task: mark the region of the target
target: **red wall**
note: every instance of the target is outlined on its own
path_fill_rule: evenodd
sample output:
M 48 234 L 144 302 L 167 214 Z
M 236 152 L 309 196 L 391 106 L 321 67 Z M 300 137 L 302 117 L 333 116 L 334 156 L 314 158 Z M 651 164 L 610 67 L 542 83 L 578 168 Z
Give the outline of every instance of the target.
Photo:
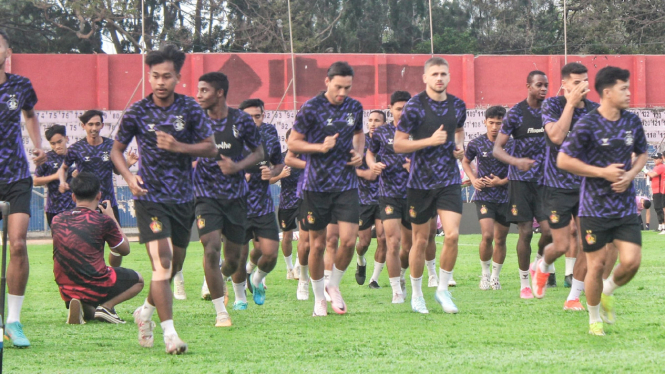
M 39 96 L 38 110 L 81 110 L 93 108 L 111 110 L 123 110 L 141 78 L 142 59 L 140 55 L 58 55 L 14 54 L 11 63 L 11 72 L 30 78 Z M 352 96 L 360 100 L 366 109 L 388 107 L 390 93 L 396 90 L 405 90 L 416 93 L 423 89 L 422 76 L 423 65 L 430 55 L 312 54 L 296 56 L 296 72 L 297 106 L 324 89 L 325 72 L 330 64 L 339 60 L 348 61 L 356 71 Z M 532 70 L 541 70 L 548 74 L 550 82 L 550 96 L 555 95 L 560 85 L 560 69 L 564 64 L 564 56 L 491 56 L 451 55 L 444 57 L 450 62 L 451 80 L 449 92 L 463 98 L 469 108 L 497 105 L 511 105 L 525 98 L 525 76 Z M 265 101 L 267 109 L 293 109 L 292 88 L 287 89 L 291 78 L 291 60 L 289 54 L 190 54 L 183 68 L 177 92 L 195 96 L 198 77 L 208 71 L 222 71 L 230 77 L 229 103 L 233 106 L 250 97 L 259 97 Z M 568 61 L 579 61 L 588 67 L 592 83 L 597 70 L 609 64 L 631 70 L 632 107 L 665 107 L 665 56 L 628 55 L 624 56 L 569 56 Z M 143 96 L 140 86 L 132 101 L 137 101 Z M 592 91 L 589 99 L 598 100 L 597 94 Z M 146 94 L 150 93 L 150 85 L 145 83 Z

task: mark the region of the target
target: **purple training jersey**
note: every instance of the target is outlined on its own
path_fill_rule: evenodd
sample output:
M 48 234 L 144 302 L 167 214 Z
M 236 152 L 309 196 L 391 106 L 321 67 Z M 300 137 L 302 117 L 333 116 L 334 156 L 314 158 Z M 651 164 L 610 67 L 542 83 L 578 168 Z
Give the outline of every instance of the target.
M 504 180 L 508 175 L 508 166 L 495 158 L 493 154 L 494 142 L 489 139 L 486 134 L 475 138 L 466 146 L 465 156 L 470 162 L 477 158 L 477 178 L 496 176 Z M 481 201 L 499 203 L 505 203 L 509 201 L 508 190 L 508 184 L 495 187 L 486 187 L 479 191 L 475 191 L 473 201 Z M 504 149 L 510 155 L 514 146 L 514 140 L 509 139 Z
M 113 174 L 114 166 L 110 158 L 111 151 L 114 143 L 112 139 L 102 137 L 102 143 L 95 146 L 89 144 L 86 138 L 81 139 L 68 148 L 68 151 L 64 161 L 66 166 L 70 167 L 76 163 L 76 169 L 79 173 L 84 172 L 88 172 L 97 176 L 100 182 L 102 195 L 101 201 L 109 200 L 112 206 L 117 206 L 117 202 L 115 196 Z
M 535 109 L 521 102 L 512 107 L 507 113 L 500 131 L 503 134 L 512 136 L 515 142 L 512 156 L 518 158 L 528 158 L 535 161 L 534 165 L 526 172 L 520 171 L 517 167 L 510 165 L 508 176 L 510 180 L 520 181 L 537 182 L 542 178 L 542 165 L 544 161 L 545 151 L 545 146 L 544 129 L 542 128 L 541 111 L 540 107 Z M 529 119 L 537 119 L 537 123 L 531 124 L 525 122 L 524 108 L 526 107 L 528 111 L 527 115 Z
M 45 212 L 55 214 L 75 208 L 77 206 L 72 199 L 72 193 L 69 189 L 64 193 L 59 193 L 59 180 L 55 180 L 47 184 L 47 199 Z M 36 168 L 35 175 L 38 177 L 50 176 L 57 173 L 64 161 L 66 156 L 64 155 L 59 155 L 53 151 L 46 152 L 46 162 Z M 67 183 L 70 183 L 72 178 L 73 168 L 68 169 Z
M 354 133 L 363 130 L 363 109 L 361 104 L 356 100 L 346 96 L 341 105 L 332 105 L 323 93 L 307 101 L 301 108 L 296 117 L 293 129 L 304 136 L 306 141 L 310 143 L 322 143 L 327 136 L 339 134 L 335 146 L 326 153 L 313 153 L 308 155 L 304 175 L 304 190 L 318 192 L 341 192 L 358 188 L 358 179 L 354 167 L 345 165 L 350 160 Z
M 359 195 L 359 200 L 361 205 L 378 205 L 378 194 L 379 184 L 377 179 L 371 181 L 360 177 L 358 178 L 359 188 L 358 186 Z M 368 166 L 366 162 L 366 155 L 369 145 L 372 139 L 368 132 L 365 136 L 365 144 L 363 154 L 363 164 L 357 169 L 364 170 L 368 170 Z
M 262 180 L 260 172 L 251 172 L 248 184 L 249 192 L 247 196 L 247 211 L 248 217 L 256 217 L 274 213 L 274 204 L 270 190 L 270 184 L 269 180 Z M 283 164 L 283 160 L 281 152 L 281 146 L 279 140 L 270 130 L 270 128 L 275 129 L 273 125 L 263 124 L 258 128 L 268 153 L 265 157 L 271 165 Z
M 611 164 L 624 164 L 624 169 L 629 171 L 632 167 L 632 153 L 640 155 L 647 151 L 647 143 L 642 123 L 638 116 L 622 109 L 620 118 L 616 121 L 608 121 L 596 109 L 580 119 L 561 147 L 561 152 L 578 159 L 589 165 L 599 167 L 606 167 Z M 612 183 L 602 178 L 594 178 L 584 177 L 581 183 L 579 216 L 584 217 L 613 218 L 620 218 L 636 214 L 635 188 L 633 183 L 622 193 L 617 193 L 612 190 Z
M 147 194 L 133 199 L 149 201 L 156 203 L 172 203 L 176 204 L 194 201 L 194 195 L 192 179 L 192 164 L 194 158 L 185 154 L 172 152 L 158 148 L 157 143 L 156 130 L 162 131 L 171 135 L 179 142 L 190 144 L 199 143 L 212 135 L 210 121 L 200 106 L 193 98 L 175 93 L 174 102 L 167 108 L 158 107 L 153 101 L 153 93 L 132 105 L 123 117 L 115 140 L 128 146 L 132 139 L 136 138 L 139 150 L 139 168 L 138 175 L 142 178 Z
M 281 187 L 280 192 L 280 196 L 279 209 L 290 209 L 294 208 L 298 205 L 299 201 L 299 197 L 297 195 L 298 184 L 303 171 L 300 169 L 292 168 L 289 176 L 280 180 Z M 281 156 L 285 159 L 287 152 L 283 152 Z M 298 154 L 298 158 L 302 159 L 302 157 Z
M 7 81 L 0 86 L 0 184 L 9 184 L 30 177 L 30 173 L 28 161 L 23 144 L 20 120 L 21 111 L 33 109 L 37 102 L 37 97 L 29 79 L 18 75 L 6 73 Z
M 402 199 L 406 199 L 406 187 L 409 176 L 409 172 L 402 166 L 406 163 L 407 155 L 395 153 L 393 146 L 394 138 L 397 128 L 393 123 L 388 123 L 379 127 L 375 130 L 368 148 L 371 152 L 375 154 L 377 162 L 383 162 L 386 166 L 379 176 L 379 196 Z

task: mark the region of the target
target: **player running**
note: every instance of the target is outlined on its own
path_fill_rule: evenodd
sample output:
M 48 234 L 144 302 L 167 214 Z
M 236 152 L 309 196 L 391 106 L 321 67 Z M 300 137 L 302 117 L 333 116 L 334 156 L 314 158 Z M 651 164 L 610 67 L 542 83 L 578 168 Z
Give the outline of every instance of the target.
M 609 66 L 598 71 L 595 80 L 595 88 L 601 99 L 599 107 L 579 120 L 562 145 L 557 160 L 557 166 L 566 171 L 583 177 L 581 186 L 579 215 L 583 249 L 586 253 L 588 270 L 585 279 L 585 290 L 590 321 L 589 335 L 604 335 L 603 322 L 610 324 L 615 322 L 615 298 L 613 294 L 616 289 L 628 283 L 636 274 L 641 262 L 641 231 L 636 212 L 634 177 L 642 170 L 647 160 L 647 143 L 642 124 L 638 116 L 626 110 L 630 106 L 629 71 Z M 613 243 L 619 251 L 620 263 L 606 282 L 601 280 L 608 251 L 603 249 L 607 243 Z M 633 152 L 637 157 L 634 162 L 630 159 Z
M 494 106 L 486 109 L 484 122 L 487 128 L 487 133 L 472 140 L 467 146 L 462 164 L 465 172 L 475 189 L 473 200 L 476 206 L 482 237 L 479 250 L 482 274 L 479 286 L 480 290 L 500 290 L 501 286 L 499 278 L 506 254 L 506 239 L 510 226 L 508 219 L 508 166 L 496 159 L 493 155 L 494 144 L 501 128 L 503 119 L 506 113 L 505 109 L 500 106 Z M 508 155 L 512 153 L 514 143 L 510 138 L 504 148 Z M 477 172 L 473 170 L 471 163 L 477 158 Z M 492 250 L 492 241 L 495 245 Z
M 448 62 L 441 57 L 432 57 L 425 63 L 423 81 L 426 85 L 426 90 L 410 99 L 404 108 L 395 136 L 394 145 L 395 152 L 412 154 L 409 178 L 407 184 L 407 200 L 413 231 L 413 245 L 408 259 L 411 266 L 412 298 L 412 309 L 419 313 L 428 313 L 422 291 L 422 278 L 425 261 L 425 254 L 432 232 L 431 220 L 438 215 L 441 220 L 445 234 L 444 244 L 440 260 L 440 276 L 435 298 L 446 313 L 458 313 L 457 308 L 448 289 L 458 252 L 458 238 L 462 212 L 461 179 L 456 159 L 463 157 L 464 125 L 466 118 L 466 106 L 463 101 L 447 92 L 450 76 Z
M 126 181 L 134 196 L 134 204 L 139 232 L 139 241 L 146 244 L 152 267 L 152 275 L 149 294 L 144 304 L 135 311 L 134 316 L 139 329 L 139 344 L 144 347 L 152 347 L 154 342 L 152 316 L 156 308 L 160 319 L 167 354 L 180 354 L 186 352 L 188 346 L 179 337 L 174 327 L 172 306 L 173 298 L 169 283 L 176 271 L 182 268 L 193 222 L 195 204 L 192 177 L 192 163 L 195 157 L 215 157 L 217 153 L 209 121 L 204 111 L 194 99 L 173 92 L 180 79 L 180 71 L 187 56 L 173 45 L 166 45 L 148 53 L 145 60 L 149 69 L 149 80 L 153 93 L 131 106 L 122 119 L 111 153 L 113 164 Z M 133 138 L 136 138 L 139 150 L 139 172 L 133 175 L 127 166 L 123 153 Z

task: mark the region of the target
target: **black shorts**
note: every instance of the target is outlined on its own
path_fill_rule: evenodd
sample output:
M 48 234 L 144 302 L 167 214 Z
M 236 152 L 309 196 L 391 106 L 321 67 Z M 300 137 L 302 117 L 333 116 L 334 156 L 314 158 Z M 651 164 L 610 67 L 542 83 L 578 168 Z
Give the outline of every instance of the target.
M 170 203 L 157 203 L 141 200 L 134 200 L 134 205 L 139 233 L 139 243 L 145 243 L 166 238 L 171 238 L 174 246 L 186 248 L 189 243 L 192 225 L 194 220 L 194 215 L 195 201 L 180 204 Z
M 375 224 L 375 220 L 380 219 L 379 214 L 379 204 L 374 204 L 372 205 L 360 205 L 359 222 L 359 231 L 363 231 L 371 228 Z
M 304 232 L 308 232 L 309 231 L 306 223 L 307 211 L 301 199 L 298 210 L 298 216 L 299 230 Z
M 246 200 L 244 197 L 230 200 L 226 199 L 217 199 L 213 198 L 199 197 L 196 201 L 195 213 L 197 226 L 199 237 L 218 230 L 221 230 L 222 235 L 231 242 L 238 244 L 244 243 L 246 224 L 247 226 L 247 217 Z
M 548 215 L 548 221 L 550 228 L 555 229 L 565 228 L 569 225 L 573 217 L 577 217 L 579 208 L 580 191 L 576 190 L 564 189 L 545 186 L 543 205 L 545 213 Z
M 299 202 L 294 208 L 286 209 L 278 209 L 278 219 L 282 231 L 292 231 L 296 229 L 298 225 L 300 214 L 300 207 L 301 203 Z
M 405 198 L 379 197 L 379 212 L 381 220 L 384 221 L 391 219 L 401 219 L 401 225 L 410 230 L 412 229 L 411 223 L 409 219 L 407 204 L 407 199 Z
M 24 213 L 30 215 L 30 205 L 32 193 L 33 182 L 33 178 L 25 178 L 8 184 L 4 183 L 0 183 L 0 201 L 10 202 L 10 215 L 16 213 Z M 0 220 L 3 218 L 0 214 Z
M 409 209 L 409 218 L 411 223 L 418 224 L 424 224 L 437 215 L 438 210 L 451 211 L 462 215 L 463 205 L 461 194 L 461 186 L 457 184 L 448 186 L 439 188 L 432 190 L 426 190 L 407 188 L 407 202 Z
M 543 209 L 544 187 L 536 182 L 514 181 L 509 181 L 509 194 L 510 198 L 509 219 L 511 223 L 526 222 L 531 222 L 535 217 L 538 223 L 548 219 Z
M 279 241 L 279 231 L 274 213 L 270 213 L 265 215 L 247 218 L 247 224 L 245 232 L 244 243 L 248 243 L 252 239 L 260 241 L 260 238 L 277 241 Z
M 123 293 L 139 282 L 140 278 L 139 274 L 133 270 L 120 267 L 113 267 L 116 274 L 116 281 L 114 285 L 109 288 L 107 295 L 103 298 L 99 300 L 98 305 L 100 305 Z
M 510 223 L 508 220 L 508 213 L 509 203 L 501 203 L 482 201 L 475 201 L 476 208 L 478 220 L 489 218 L 495 220 L 499 224 L 506 227 L 510 227 Z
M 604 247 L 607 243 L 611 243 L 615 240 L 620 240 L 636 244 L 641 246 L 642 240 L 641 228 L 637 214 L 625 217 L 616 218 L 580 217 L 580 225 L 582 237 L 582 247 L 585 252 L 594 252 Z
M 303 218 L 306 226 L 308 230 L 318 231 L 325 229 L 329 223 L 335 224 L 339 221 L 357 224 L 359 221 L 359 198 L 357 189 L 353 189 L 341 192 L 323 192 L 303 191 L 303 207 L 306 214 Z

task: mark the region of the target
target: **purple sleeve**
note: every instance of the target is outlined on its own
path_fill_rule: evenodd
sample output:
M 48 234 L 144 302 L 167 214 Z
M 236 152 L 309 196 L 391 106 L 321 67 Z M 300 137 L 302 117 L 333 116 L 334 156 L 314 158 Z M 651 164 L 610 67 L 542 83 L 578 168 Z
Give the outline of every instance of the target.
M 465 156 L 469 161 L 473 161 L 477 155 L 476 144 L 476 142 L 472 140 L 468 145 L 466 148 L 465 152 Z
M 211 126 L 209 117 L 205 113 L 201 107 L 197 104 L 190 109 L 192 117 L 191 120 L 192 126 L 191 131 L 193 138 L 192 138 L 195 143 L 198 143 L 211 136 L 213 133 Z
M 557 97 L 552 97 L 554 98 L 549 98 L 544 101 L 542 105 L 541 117 L 543 126 L 549 123 L 557 122 L 560 118 L 562 113 L 562 109 L 559 105 L 559 101 Z
M 270 147 L 271 145 L 270 156 L 270 163 L 273 165 L 283 164 L 283 157 L 281 151 L 281 147 L 279 141 L 277 137 L 271 136 Z
M 355 118 L 355 123 L 354 132 L 362 131 L 364 130 L 363 121 L 363 109 L 361 104 L 358 104 L 356 109 Z
M 458 120 L 457 128 L 463 128 L 467 117 L 467 113 L 466 106 L 465 102 L 460 99 L 459 98 L 455 104 L 456 109 L 456 113 Z
M 560 151 L 571 157 L 580 159 L 578 158 L 591 141 L 591 132 L 584 118 L 578 122 L 570 134 L 566 138 L 561 146 Z
M 76 163 L 77 157 L 78 159 L 77 148 L 73 146 L 68 149 L 63 162 L 68 167 L 75 163 Z
M 637 115 L 633 115 L 633 122 L 635 123 L 634 140 L 634 152 L 637 156 L 643 154 L 647 152 L 648 146 L 643 127 L 641 120 Z
M 309 122 L 307 116 L 308 111 L 309 107 L 309 101 L 302 106 L 300 111 L 297 113 L 293 127 L 294 130 L 303 135 L 307 135 L 309 128 Z
M 49 167 L 47 163 L 48 161 L 38 166 L 35 170 L 35 176 L 40 177 L 45 176 L 47 172 Z
M 398 131 L 410 134 L 414 132 L 418 127 L 420 118 L 419 111 L 418 97 L 416 96 L 416 100 L 413 98 L 408 102 L 403 109 L 402 115 L 398 124 Z
M 115 140 L 127 146 L 138 133 L 138 127 L 136 121 L 136 114 L 132 111 L 126 113 L 121 120 L 121 123 L 115 138 Z
M 254 149 L 260 146 L 262 142 L 262 139 L 259 131 L 252 119 L 247 113 L 241 112 L 237 127 L 245 144 L 251 149 Z
M 379 153 L 380 147 L 380 141 L 379 139 L 381 135 L 378 133 L 382 130 L 378 129 L 377 129 L 372 137 L 368 146 L 368 150 L 375 154 Z
M 517 105 L 509 110 L 506 116 L 503 120 L 503 123 L 501 128 L 500 133 L 507 135 L 511 135 L 516 128 L 517 127 L 519 115 L 516 112 Z
M 25 100 L 21 109 L 26 111 L 29 110 L 33 109 L 36 104 L 38 100 L 36 94 L 30 81 L 28 80 L 26 84 L 25 90 L 26 92 L 26 96 Z

